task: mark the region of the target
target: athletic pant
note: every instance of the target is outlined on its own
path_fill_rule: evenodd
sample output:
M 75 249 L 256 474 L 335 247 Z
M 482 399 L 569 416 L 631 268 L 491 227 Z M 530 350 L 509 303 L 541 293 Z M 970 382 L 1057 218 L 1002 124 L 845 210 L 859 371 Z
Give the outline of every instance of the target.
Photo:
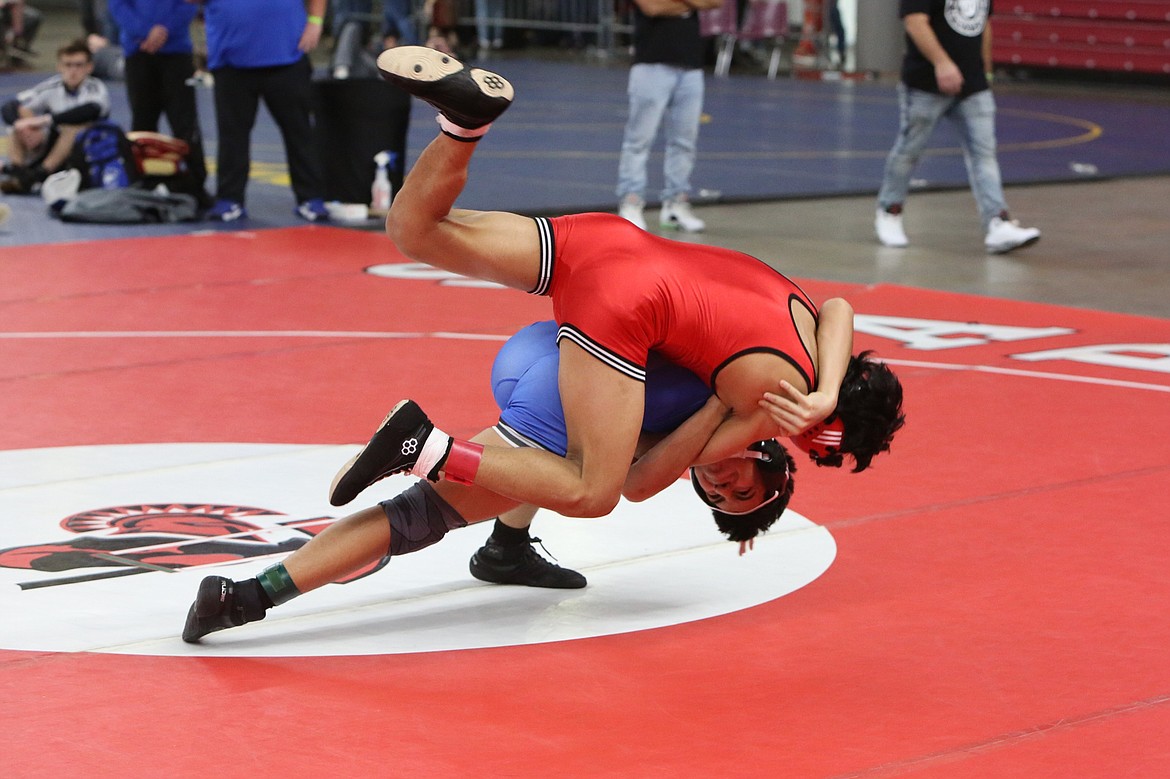
M 138 51 L 125 59 L 125 82 L 132 115 L 131 130 L 158 132 L 160 116 L 165 115 L 172 135 L 190 144 L 188 163 L 193 179 L 203 189 L 207 175 L 201 129 L 198 119 L 195 88 L 186 82 L 195 74 L 192 54 L 151 54 Z
M 217 198 L 243 203 L 250 166 L 250 138 L 261 98 L 279 128 L 284 142 L 292 187 L 297 203 L 324 196 L 320 162 L 314 145 L 311 106 L 311 65 L 307 56 L 297 62 L 284 66 L 257 68 L 239 68 L 225 67 L 214 70 L 218 142 Z

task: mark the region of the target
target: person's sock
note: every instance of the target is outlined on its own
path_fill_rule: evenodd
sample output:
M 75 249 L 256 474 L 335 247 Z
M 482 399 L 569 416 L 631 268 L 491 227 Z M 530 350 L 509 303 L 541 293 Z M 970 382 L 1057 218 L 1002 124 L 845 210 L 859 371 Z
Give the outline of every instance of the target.
M 456 140 L 464 142 L 473 142 L 477 141 L 486 134 L 491 125 L 490 123 L 474 129 L 468 129 L 454 123 L 447 119 L 443 114 L 439 114 L 437 118 L 438 123 L 443 133 L 448 136 Z
M 506 551 L 509 557 L 516 555 L 532 541 L 527 527 L 520 529 L 513 528 L 505 524 L 501 520 L 497 519 L 494 524 L 491 538 Z

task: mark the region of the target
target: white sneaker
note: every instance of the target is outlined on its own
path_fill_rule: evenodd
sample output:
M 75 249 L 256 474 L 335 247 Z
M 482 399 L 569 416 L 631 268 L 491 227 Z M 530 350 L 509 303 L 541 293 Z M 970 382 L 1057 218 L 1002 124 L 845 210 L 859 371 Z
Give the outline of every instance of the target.
M 636 196 L 632 195 L 628 195 L 622 201 L 619 208 L 619 215 L 644 231 L 648 228 L 643 215 L 644 201 Z
M 874 226 L 877 238 L 882 245 L 893 248 L 902 248 L 908 246 L 908 240 L 904 231 L 902 215 L 890 213 L 884 209 L 879 208 L 876 213 Z
M 991 221 L 985 239 L 985 247 L 989 253 L 1002 254 L 1034 243 L 1040 239 L 1040 231 L 1035 228 L 1021 228 L 1017 220 L 1006 220 L 995 216 Z
M 45 203 L 56 210 L 60 210 L 64 204 L 76 198 L 82 182 L 82 176 L 81 171 L 75 168 L 71 168 L 64 170 L 58 171 L 48 176 L 42 184 L 41 195 Z
M 702 232 L 705 228 L 705 222 L 693 214 L 689 201 L 684 200 L 667 200 L 663 202 L 660 214 L 660 226 L 664 228 L 680 229 L 685 232 Z

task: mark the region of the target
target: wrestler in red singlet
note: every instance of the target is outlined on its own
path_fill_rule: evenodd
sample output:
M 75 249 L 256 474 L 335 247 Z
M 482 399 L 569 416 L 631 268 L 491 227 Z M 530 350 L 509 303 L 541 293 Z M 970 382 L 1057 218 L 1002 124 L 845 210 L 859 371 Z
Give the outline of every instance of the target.
M 592 213 L 537 220 L 541 241 L 541 280 L 533 292 L 552 296 L 559 340 L 566 337 L 605 363 L 632 377 L 644 381 L 647 353 L 652 349 L 696 373 L 713 388 L 718 371 L 735 358 L 751 352 L 773 353 L 790 362 L 803 376 L 810 390 L 816 387 L 816 366 L 802 341 L 791 313 L 793 301 L 817 317 L 817 307 L 795 283 L 763 262 L 746 254 L 721 248 L 670 241 L 643 231 L 617 215 Z

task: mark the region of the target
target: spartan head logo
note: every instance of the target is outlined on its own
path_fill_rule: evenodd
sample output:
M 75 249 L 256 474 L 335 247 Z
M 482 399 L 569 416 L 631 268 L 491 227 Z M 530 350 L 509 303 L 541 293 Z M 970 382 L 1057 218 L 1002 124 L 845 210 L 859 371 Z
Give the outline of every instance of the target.
M 295 551 L 336 519 L 331 517 L 296 519 L 262 508 L 233 505 L 172 503 L 127 505 L 90 510 L 65 517 L 59 525 L 73 537 L 0 550 L 0 567 L 55 573 L 78 570 L 86 572 L 60 577 L 42 578 L 19 583 L 22 590 L 153 572 L 168 572 L 205 566 L 209 567 L 252 558 L 280 557 Z M 377 570 L 380 564 L 346 578 L 350 581 Z

